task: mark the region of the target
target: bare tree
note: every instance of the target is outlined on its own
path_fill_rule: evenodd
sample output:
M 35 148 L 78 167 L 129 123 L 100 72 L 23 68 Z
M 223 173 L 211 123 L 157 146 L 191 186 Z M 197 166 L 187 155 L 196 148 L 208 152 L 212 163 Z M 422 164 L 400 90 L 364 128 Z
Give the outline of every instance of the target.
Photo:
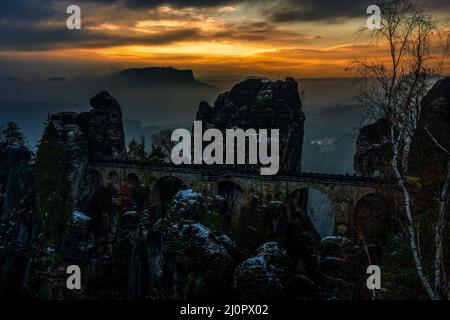
M 428 295 L 432 299 L 441 299 L 443 291 L 441 285 L 444 280 L 441 275 L 442 259 L 442 243 L 446 213 L 448 206 L 450 171 L 450 166 L 438 201 L 439 205 L 435 230 L 435 244 L 434 285 L 431 281 L 432 276 L 425 270 L 416 237 L 417 231 L 414 222 L 412 191 L 407 181 L 408 159 L 411 142 L 419 124 L 421 113 L 422 99 L 439 76 L 446 53 L 438 54 L 434 48 L 443 48 L 440 31 L 436 24 L 431 17 L 418 10 L 412 0 L 392 0 L 380 4 L 382 18 L 381 29 L 360 31 L 369 37 L 372 48 L 375 47 L 386 53 L 384 58 L 376 60 L 371 59 L 356 60 L 353 70 L 361 81 L 361 88 L 357 96 L 360 103 L 364 106 L 368 116 L 375 120 L 382 118 L 388 119 L 391 124 L 390 135 L 386 137 L 392 150 L 392 157 L 390 165 L 394 179 L 402 194 L 403 204 L 403 210 L 406 220 L 407 232 L 415 266 L 420 280 Z M 435 143 L 439 146 L 442 145 L 429 133 Z

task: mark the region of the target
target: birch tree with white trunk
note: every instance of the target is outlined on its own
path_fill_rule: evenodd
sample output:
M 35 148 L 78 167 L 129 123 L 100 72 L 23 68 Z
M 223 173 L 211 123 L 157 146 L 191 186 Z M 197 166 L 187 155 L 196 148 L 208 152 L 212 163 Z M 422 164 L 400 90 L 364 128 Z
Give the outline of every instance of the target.
M 438 206 L 437 219 L 434 230 L 435 242 L 434 272 L 425 269 L 417 238 L 418 230 L 414 221 L 415 213 L 413 194 L 408 183 L 408 156 L 412 139 L 420 123 L 422 99 L 440 76 L 443 64 L 448 57 L 446 50 L 440 51 L 449 43 L 441 41 L 443 35 L 431 17 L 418 10 L 412 0 L 392 0 L 380 4 L 382 21 L 380 30 L 361 30 L 362 34 L 369 37 L 369 48 L 383 52 L 383 58 L 375 59 L 368 57 L 364 59 L 356 59 L 353 69 L 362 85 L 356 98 L 363 106 L 369 118 L 375 120 L 386 117 L 391 123 L 390 135 L 387 137 L 392 153 L 389 165 L 393 179 L 402 195 L 402 210 L 406 223 L 406 232 L 408 236 L 413 260 L 419 279 L 429 298 L 435 300 L 445 298 L 449 287 L 442 273 L 442 250 L 444 234 L 445 216 L 448 209 L 450 176 L 450 165 L 448 166 L 441 193 L 437 198 Z M 427 130 L 433 142 L 448 155 L 448 150 Z

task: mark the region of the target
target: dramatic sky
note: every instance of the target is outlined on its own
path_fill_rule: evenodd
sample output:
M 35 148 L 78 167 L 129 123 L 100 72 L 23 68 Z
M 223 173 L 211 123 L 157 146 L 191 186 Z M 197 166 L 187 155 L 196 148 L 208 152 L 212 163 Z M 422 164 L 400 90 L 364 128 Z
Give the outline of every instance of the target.
M 365 43 L 357 37 L 356 31 L 366 24 L 366 8 L 375 2 L 371 0 L 145 0 L 0 0 L 0 76 L 28 77 L 85 75 L 89 73 L 106 73 L 123 68 L 143 66 L 170 66 L 193 69 L 198 77 L 219 77 L 239 75 L 253 75 L 275 77 L 293 76 L 298 77 L 335 77 L 344 75 L 344 70 L 352 59 L 368 53 Z M 424 2 L 424 8 L 443 23 L 448 25 L 450 13 L 450 0 L 431 0 Z M 82 31 L 71 31 L 66 28 L 66 9 L 69 4 L 80 5 L 82 13 Z

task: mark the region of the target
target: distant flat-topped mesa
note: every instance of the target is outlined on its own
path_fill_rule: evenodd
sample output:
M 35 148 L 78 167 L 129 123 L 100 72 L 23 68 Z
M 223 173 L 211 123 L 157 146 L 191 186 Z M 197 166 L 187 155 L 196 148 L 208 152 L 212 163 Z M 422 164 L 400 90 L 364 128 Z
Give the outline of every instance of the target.
M 280 129 L 280 174 L 299 174 L 301 170 L 301 165 L 305 117 L 302 111 L 302 104 L 298 88 L 298 83 L 292 78 L 288 78 L 284 81 L 270 81 L 263 79 L 251 78 L 237 84 L 229 91 L 219 95 L 213 107 L 206 102 L 200 104 L 197 114 L 197 120 L 203 122 L 204 127 L 211 128 L 217 128 L 223 132 L 227 129 L 238 128 L 245 129 Z
M 125 81 L 134 85 L 163 85 L 168 84 L 173 85 L 196 86 L 200 86 L 209 87 L 209 86 L 196 80 L 192 70 L 180 70 L 170 67 L 150 67 L 146 68 L 135 68 L 123 70 L 116 75 L 116 79 Z

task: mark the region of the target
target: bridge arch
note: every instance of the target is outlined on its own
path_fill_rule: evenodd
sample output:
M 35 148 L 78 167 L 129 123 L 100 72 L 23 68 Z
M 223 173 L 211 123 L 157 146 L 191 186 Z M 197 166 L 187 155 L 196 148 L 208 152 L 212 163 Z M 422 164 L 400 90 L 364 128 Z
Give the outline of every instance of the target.
M 239 215 L 241 211 L 244 200 L 245 193 L 244 188 L 237 183 L 229 180 L 225 180 L 223 181 L 219 181 L 217 186 L 218 194 L 224 198 L 224 203 L 221 212 L 223 216 L 225 222 L 228 227 L 230 227 L 238 221 Z
M 350 235 L 353 221 L 353 210 L 359 210 L 359 202 L 367 195 L 376 191 L 378 182 L 374 179 L 364 177 L 303 173 L 293 176 L 284 176 L 264 177 L 254 173 L 229 170 L 218 171 L 194 166 L 184 167 L 169 165 L 150 165 L 143 167 L 132 161 L 124 161 L 120 162 L 91 163 L 90 168 L 95 169 L 102 173 L 104 185 L 116 185 L 116 190 L 120 189 L 120 184 L 124 183 L 131 172 L 139 178 L 141 184 L 148 190 L 144 196 L 153 203 L 160 206 L 165 202 L 169 203 L 175 192 L 170 192 L 173 187 L 163 187 L 167 179 L 177 181 L 178 187 L 174 187 L 176 192 L 182 189 L 191 189 L 208 194 L 226 194 L 230 191 L 223 190 L 237 188 L 246 202 L 250 200 L 252 195 L 256 195 L 279 202 L 286 202 L 291 195 L 301 189 L 314 189 L 328 198 L 331 202 L 335 212 L 335 233 L 344 236 Z
M 230 190 L 234 190 L 242 192 L 244 192 L 244 188 L 237 182 L 230 180 L 223 180 L 218 182 L 218 191 L 219 195 L 222 195 L 230 191 Z
M 137 174 L 133 173 L 129 173 L 126 177 L 125 182 L 130 186 L 136 188 L 140 186 L 140 180 Z
M 91 189 L 92 190 L 98 190 L 99 187 L 103 185 L 103 177 L 99 171 L 95 169 L 89 169 L 86 176 L 86 185 L 88 185 Z
M 387 203 L 388 199 L 380 193 L 372 192 L 364 195 L 358 199 L 354 206 L 350 226 L 352 235 L 360 240 L 368 241 L 375 240 L 385 242 L 388 236 L 386 226 L 391 225 L 388 221 L 391 218 L 390 213 L 386 211 Z
M 119 174 L 115 171 L 111 171 L 108 173 L 107 180 L 107 184 L 113 188 L 116 189 L 118 189 L 120 185 L 120 179 Z
M 174 176 L 164 176 L 155 181 L 151 190 L 150 201 L 155 205 L 156 209 L 157 216 L 160 217 L 167 211 L 172 200 L 176 193 L 182 190 L 189 189 L 188 185 L 184 181 L 178 177 Z
M 365 189 L 359 190 L 359 191 L 355 197 L 354 200 L 354 206 L 355 206 L 363 200 L 364 198 L 369 197 L 378 196 L 386 200 L 386 198 L 379 190 L 374 188 L 373 189 L 369 189 L 367 188 Z

